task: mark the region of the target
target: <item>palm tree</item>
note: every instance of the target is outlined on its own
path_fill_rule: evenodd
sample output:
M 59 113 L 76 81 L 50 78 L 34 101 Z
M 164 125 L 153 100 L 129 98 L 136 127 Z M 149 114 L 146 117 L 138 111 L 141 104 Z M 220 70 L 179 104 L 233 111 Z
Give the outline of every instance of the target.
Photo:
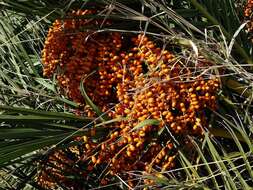
M 1 125 L 0 130 L 0 189 L 108 189 L 112 188 L 127 189 L 251 189 L 253 185 L 253 171 L 252 110 L 251 106 L 252 100 L 252 47 L 250 25 L 250 15 L 244 16 L 245 5 L 250 2 L 239 0 L 184 0 L 154 1 L 150 0 L 80 1 L 61 0 L 57 2 L 48 0 L 18 1 L 1 0 L 0 39 L 1 66 L 0 73 L 0 112 Z M 205 125 L 201 126 L 201 134 L 192 133 L 190 129 L 182 134 L 173 131 L 167 124 L 161 125 L 161 120 L 152 117 L 139 120 L 129 132 L 140 131 L 147 126 L 163 126 L 148 138 L 156 140 L 149 141 L 141 151 L 140 155 L 146 155 L 153 142 L 164 148 L 168 138 L 173 150 L 160 159 L 173 158 L 173 167 L 162 169 L 155 166 L 146 171 L 122 168 L 115 173 L 109 173 L 110 165 L 97 163 L 97 157 L 101 152 L 103 144 L 114 134 L 118 141 L 124 137 L 116 132 L 115 125 L 120 122 L 131 124 L 129 117 L 112 117 L 91 95 L 86 82 L 93 76 L 95 71 L 85 77 L 81 77 L 77 87 L 80 89 L 81 103 L 67 92 L 59 79 L 61 72 L 56 71 L 48 78 L 42 75 L 46 65 L 41 59 L 43 50 L 49 29 L 57 18 L 61 22 L 67 19 L 86 20 L 97 23 L 79 27 L 77 33 L 90 32 L 89 34 L 100 36 L 119 33 L 123 42 L 123 50 L 127 52 L 132 43 L 130 39 L 140 35 L 144 35 L 162 49 L 172 52 L 175 60 L 182 65 L 179 69 L 194 69 L 194 76 L 208 77 L 207 82 L 211 76 L 217 79 L 219 86 L 215 91 L 215 106 L 199 110 L 196 114 L 204 117 Z M 95 10 L 92 14 L 86 14 L 75 17 L 68 12 L 84 9 Z M 148 64 L 142 63 L 143 74 L 148 80 L 155 71 L 151 72 Z M 85 148 L 87 141 L 94 145 L 93 156 L 89 156 Z M 92 114 L 83 111 L 85 106 L 92 110 Z M 160 157 L 158 153 L 153 153 L 152 158 Z M 96 163 L 94 168 L 90 168 L 92 162 Z M 138 92 L 145 91 L 144 85 Z M 178 110 L 172 110 L 176 116 Z M 67 40 L 68 30 L 64 35 Z M 202 62 L 201 66 L 195 65 Z M 89 159 L 84 158 L 88 155 Z

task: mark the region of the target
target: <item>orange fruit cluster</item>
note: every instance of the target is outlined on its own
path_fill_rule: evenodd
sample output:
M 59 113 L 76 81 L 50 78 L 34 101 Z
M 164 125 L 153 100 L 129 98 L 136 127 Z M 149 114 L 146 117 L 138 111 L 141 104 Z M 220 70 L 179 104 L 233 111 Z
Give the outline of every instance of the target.
M 91 35 L 93 33 L 79 30 L 87 24 L 97 26 L 100 22 L 74 18 L 61 21 L 57 19 L 49 31 L 43 52 L 44 75 L 49 76 L 56 72 L 58 81 L 61 87 L 71 99 L 84 105 L 83 110 L 90 115 L 95 115 L 86 104 L 79 90 L 80 82 L 83 82 L 87 93 L 94 103 L 104 111 L 108 111 L 108 115 L 112 118 L 124 118 L 124 120 L 115 123 L 110 126 L 110 133 L 104 136 L 100 142 L 93 142 L 91 138 L 84 136 L 82 143 L 83 154 L 73 151 L 76 159 L 73 163 L 82 162 L 87 166 L 85 171 L 78 172 L 83 176 L 87 176 L 89 172 L 106 165 L 106 171 L 101 181 L 102 185 L 107 182 L 107 175 L 121 174 L 125 172 L 135 170 L 149 172 L 167 170 L 175 166 L 176 147 L 174 145 L 173 138 L 183 139 L 189 134 L 202 135 L 203 127 L 207 125 L 206 108 L 216 109 L 216 94 L 219 87 L 218 79 L 200 75 L 196 66 L 186 66 L 186 61 L 178 58 L 167 50 L 161 48 L 153 41 L 144 35 L 128 37 L 115 32 Z M 62 183 L 70 184 L 59 172 L 64 169 L 64 165 L 60 165 L 56 159 L 49 159 L 48 162 L 62 169 L 58 171 L 52 171 L 51 167 L 44 167 L 37 180 L 45 187 L 52 186 L 53 181 Z M 70 14 L 76 16 L 94 13 L 91 11 L 74 11 Z M 62 163 L 72 163 L 67 156 L 61 155 Z M 52 182 L 45 177 L 48 172 L 55 176 Z M 209 61 L 201 61 L 201 65 L 211 65 Z M 94 75 L 88 76 L 93 71 L 97 71 Z M 187 142 L 181 140 L 182 146 Z M 70 34 L 68 31 L 76 31 Z
M 48 189 L 52 189 L 56 188 L 56 180 L 60 182 L 67 182 L 69 183 L 67 179 L 64 176 L 62 172 L 63 171 L 67 173 L 68 172 L 79 172 L 77 171 L 73 171 L 73 167 L 70 167 L 69 166 L 74 164 L 74 160 L 73 159 L 69 159 L 66 154 L 65 155 L 63 151 L 55 151 L 54 153 L 49 156 L 46 160 L 47 163 L 50 163 L 50 167 L 49 167 L 46 165 L 42 165 L 42 167 L 40 170 L 40 172 L 37 178 L 38 183 L 42 185 L 44 187 Z M 70 169 L 71 168 L 71 171 L 69 171 Z
M 244 11 L 244 15 L 247 21 L 248 20 L 249 22 L 247 24 L 247 28 L 248 32 L 253 32 L 253 19 L 252 15 L 253 7 L 253 0 L 248 0 L 245 6 Z
M 111 132 L 104 142 L 100 143 L 97 147 L 97 152 L 92 155 L 91 167 L 104 162 L 110 162 L 109 170 L 111 174 L 119 173 L 123 171 L 140 170 L 145 170 L 150 173 L 153 167 L 165 170 L 174 166 L 173 161 L 175 157 L 173 144 L 168 132 L 182 136 L 192 134 L 201 134 L 206 123 L 205 108 L 216 109 L 216 99 L 215 94 L 219 86 L 219 81 L 215 79 L 204 80 L 202 77 L 193 75 L 195 69 L 185 68 L 180 61 L 177 62 L 173 54 L 156 46 L 154 42 L 150 41 L 147 37 L 141 35 L 132 39 L 134 47 L 128 51 L 128 54 L 123 53 L 117 59 L 123 69 L 115 70 L 117 76 L 121 78 L 121 82 L 117 84 L 116 91 L 118 101 L 110 116 L 114 118 L 122 117 L 128 118 L 114 126 L 114 131 Z M 147 124 L 136 129 L 136 126 L 147 119 L 155 119 L 160 121 L 158 125 Z M 109 76 L 102 76 L 110 80 Z
M 102 73 L 104 69 L 103 62 L 108 59 L 114 57 L 121 47 L 121 37 L 119 33 L 92 34 L 95 28 L 99 27 L 102 21 L 86 19 L 82 18 L 82 16 L 93 14 L 97 11 L 91 10 L 79 10 L 77 11 L 73 11 L 67 15 L 70 17 L 63 20 L 58 19 L 54 22 L 52 27 L 49 30 L 42 54 L 42 60 L 44 67 L 44 76 L 50 77 L 53 73 L 57 73 L 57 79 L 60 85 L 70 99 L 83 105 L 84 101 L 79 89 L 80 83 L 82 79 L 88 78 L 85 86 L 88 94 L 97 105 L 102 107 L 107 104 L 107 100 L 111 95 L 111 87 L 114 79 L 108 81 L 101 79 L 99 81 L 97 76 L 87 77 L 91 72 L 98 68 Z M 87 26 L 93 30 L 86 30 Z M 103 23 L 108 25 L 108 22 Z
M 246 17 L 251 17 L 253 6 L 253 0 L 248 0 L 245 7 L 244 14 Z

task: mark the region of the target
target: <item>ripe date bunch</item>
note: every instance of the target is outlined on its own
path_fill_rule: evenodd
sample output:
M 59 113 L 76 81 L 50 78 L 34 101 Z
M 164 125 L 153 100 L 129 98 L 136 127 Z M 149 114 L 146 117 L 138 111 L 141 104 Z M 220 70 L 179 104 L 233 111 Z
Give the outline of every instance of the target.
M 51 189 L 57 182 L 75 189 L 75 184 L 63 175 L 64 171 L 82 176 L 85 180 L 90 173 L 97 171 L 97 168 L 105 167 L 106 171 L 100 181 L 103 185 L 111 181 L 108 176 L 120 175 L 126 179 L 131 179 L 131 175 L 126 175 L 126 172 L 136 170 L 151 173 L 155 171 L 164 171 L 175 167 L 175 160 L 177 153 L 171 134 L 182 139 L 182 145 L 187 144 L 184 140 L 187 135 L 202 135 L 205 126 L 208 126 L 205 109 L 216 109 L 216 94 L 219 88 L 219 78 L 199 75 L 197 66 L 193 67 L 187 66 L 185 59 L 181 59 L 174 53 L 162 48 L 144 34 L 127 36 L 117 32 L 95 33 L 91 30 L 84 30 L 86 26 L 95 27 L 101 25 L 101 22 L 94 19 L 80 18 L 84 15 L 96 14 L 95 10 L 77 10 L 69 13 L 68 18 L 55 21 L 49 30 L 42 54 L 42 59 L 44 67 L 44 76 L 49 77 L 55 74 L 61 89 L 70 99 L 80 104 L 80 111 L 89 116 L 97 116 L 90 106 L 86 104 L 80 90 L 80 83 L 83 83 L 88 96 L 103 112 L 106 112 L 111 119 L 125 118 L 110 125 L 110 133 L 105 135 L 100 142 L 94 142 L 91 137 L 97 134 L 95 128 L 91 136 L 78 137 L 74 141 L 82 142 L 82 153 L 77 146 L 70 147 L 69 151 L 57 151 L 49 155 L 47 165 L 45 163 L 38 174 L 38 181 L 43 187 Z M 85 165 L 84 169 L 80 171 L 76 168 L 69 169 L 69 165 L 75 165 L 81 163 Z M 137 128 L 140 123 L 148 120 L 158 120 L 156 124 L 148 123 Z M 213 63 L 203 59 L 199 64 L 208 66 Z M 103 25 L 110 25 L 112 21 L 105 21 Z M 54 177 L 49 178 L 48 173 Z M 133 182 L 128 183 L 133 186 Z

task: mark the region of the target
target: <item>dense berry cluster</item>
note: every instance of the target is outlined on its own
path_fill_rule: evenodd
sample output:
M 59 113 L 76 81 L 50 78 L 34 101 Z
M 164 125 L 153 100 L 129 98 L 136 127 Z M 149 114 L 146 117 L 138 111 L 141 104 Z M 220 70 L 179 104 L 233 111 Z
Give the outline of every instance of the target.
M 74 160 L 68 158 L 66 154 L 65 155 L 63 151 L 55 151 L 54 153 L 49 156 L 46 160 L 46 162 L 50 163 L 50 167 L 47 166 L 49 165 L 42 165 L 42 167 L 38 176 L 37 180 L 39 184 L 46 188 L 53 189 L 56 187 L 56 180 L 60 182 L 64 181 L 65 185 L 67 181 L 67 180 L 61 171 L 68 172 L 70 167 L 67 166 L 72 165 L 74 164 Z M 69 172 L 73 172 L 73 171 L 73 168 L 71 168 L 72 170 Z M 74 171 L 75 172 L 79 172 L 78 171 Z
M 111 72 L 106 68 L 110 65 L 104 65 L 103 62 L 113 58 L 117 53 L 121 47 L 121 37 L 119 33 L 93 34 L 91 30 L 86 32 L 85 27 L 95 28 L 99 26 L 102 22 L 82 18 L 81 16 L 87 15 L 96 13 L 92 10 L 80 11 L 73 11 L 67 16 L 70 17 L 63 20 L 58 19 L 54 22 L 52 27 L 49 30 L 42 54 L 42 59 L 44 66 L 44 76 L 50 76 L 54 73 L 57 73 L 57 79 L 60 85 L 64 90 L 69 98 L 78 103 L 84 103 L 84 100 L 80 92 L 79 88 L 81 80 L 87 78 L 85 85 L 88 94 L 97 105 L 102 107 L 107 104 L 107 99 L 111 97 L 111 87 L 113 82 L 114 76 L 111 76 L 111 80 L 107 81 L 100 76 L 101 80 L 98 80 L 98 76 L 87 77 L 91 72 L 98 68 L 100 73 L 108 71 Z M 110 72 L 109 75 L 114 73 Z M 107 22 L 103 24 L 109 24 Z
M 91 138 L 84 136 L 82 142 L 82 153 L 73 149 L 70 153 L 75 155 L 73 159 L 59 152 L 54 153 L 47 161 L 52 165 L 41 170 L 38 180 L 43 186 L 48 187 L 55 181 L 69 184 L 68 180 L 61 175 L 61 170 L 66 170 L 64 165 L 76 165 L 81 163 L 87 166 L 83 171 L 79 171 L 80 175 L 84 177 L 90 172 L 99 167 L 105 166 L 107 172 L 101 178 L 101 183 L 106 183 L 107 175 L 122 174 L 127 171 L 137 170 L 150 173 L 154 171 L 163 171 L 174 167 L 176 151 L 171 134 L 181 138 L 183 146 L 185 136 L 191 134 L 201 135 L 204 127 L 207 123 L 205 108 L 216 109 L 216 93 L 220 82 L 215 78 L 203 78 L 206 76 L 200 76 L 197 67 L 186 66 L 186 60 L 178 59 L 170 52 L 159 47 L 155 42 L 150 40 L 144 35 L 140 35 L 132 37 L 124 37 L 118 32 L 91 35 L 91 32 L 81 31 L 82 27 L 88 24 L 97 26 L 99 22 L 93 20 L 77 19 L 71 19 L 61 21 L 57 19 L 49 31 L 43 52 L 44 73 L 46 77 L 56 72 L 58 81 L 61 87 L 72 100 L 84 105 L 83 109 L 90 115 L 96 115 L 87 106 L 79 90 L 80 82 L 84 83 L 85 88 L 92 101 L 104 111 L 110 110 L 107 114 L 112 118 L 126 118 L 111 125 L 111 132 L 103 137 L 101 142 L 93 142 Z M 92 14 L 92 11 L 72 11 L 71 16 Z M 156 124 L 147 123 L 136 128 L 138 124 L 148 119 L 154 119 L 160 122 Z M 54 180 L 49 180 L 45 173 L 54 174 Z M 211 65 L 206 61 L 202 61 L 202 65 Z M 50 166 L 56 166 L 61 169 L 57 171 Z M 92 71 L 96 71 L 94 75 L 88 76 Z M 58 163 L 57 159 L 62 161 Z
M 216 99 L 215 94 L 219 85 L 218 79 L 213 79 L 205 80 L 201 77 L 195 76 L 190 68 L 185 68 L 180 61 L 177 62 L 172 54 L 165 50 L 159 48 L 145 36 L 140 35 L 132 39 L 134 47 L 130 49 L 128 54 L 122 53 L 117 60 L 123 68 L 115 71 L 121 78 L 121 82 L 117 84 L 116 89 L 118 102 L 111 116 L 115 118 L 120 117 L 125 117 L 126 119 L 115 126 L 114 130 L 103 143 L 98 145 L 98 152 L 92 156 L 93 166 L 102 162 L 110 162 L 109 170 L 112 174 L 130 170 L 145 170 L 148 172 L 152 171 L 152 166 L 157 170 L 165 170 L 172 167 L 175 164 L 172 162 L 175 157 L 171 138 L 168 134 L 168 130 L 173 134 L 177 134 L 182 136 L 190 134 L 201 134 L 206 123 L 206 117 L 204 109 L 208 107 L 215 110 L 216 104 Z M 135 127 L 141 122 L 148 119 L 156 119 L 160 121 L 160 125 L 146 125 L 136 129 Z M 165 128 L 165 133 L 157 134 Z M 109 76 L 103 76 L 109 80 Z M 147 68 L 142 65 L 145 64 Z
M 244 15 L 246 18 L 247 21 L 248 19 L 247 28 L 248 32 L 252 33 L 253 31 L 253 19 L 252 15 L 253 7 L 253 0 L 248 0 L 246 5 L 245 6 L 244 11 Z

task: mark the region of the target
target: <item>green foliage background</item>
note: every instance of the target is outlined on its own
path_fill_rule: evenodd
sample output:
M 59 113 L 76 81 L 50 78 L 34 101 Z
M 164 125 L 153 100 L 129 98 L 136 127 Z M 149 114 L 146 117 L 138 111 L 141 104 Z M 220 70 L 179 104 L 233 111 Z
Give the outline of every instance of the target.
M 0 7 L 0 164 L 0 189 L 42 189 L 36 182 L 35 178 L 37 173 L 37 161 L 45 159 L 46 155 L 57 148 L 71 146 L 71 137 L 89 134 L 84 126 L 88 125 L 97 128 L 105 122 L 114 122 L 74 115 L 73 110 L 79 106 L 61 94 L 55 78 L 45 79 L 42 75 L 41 50 L 49 27 L 56 18 L 64 18 L 67 10 L 79 8 L 88 8 L 94 5 L 104 7 L 104 11 L 93 17 L 102 18 L 110 18 L 116 21 L 110 28 L 102 28 L 98 31 L 120 31 L 126 33 L 140 33 L 144 32 L 156 38 L 162 39 L 167 43 L 176 46 L 181 46 L 185 55 L 194 55 L 194 47 L 206 58 L 217 64 L 211 68 L 221 77 L 222 88 L 219 94 L 219 109 L 214 113 L 210 127 L 206 132 L 202 139 L 188 137 L 194 145 L 192 152 L 180 147 L 178 160 L 182 167 L 168 171 L 160 177 L 140 174 L 136 172 L 136 178 L 150 178 L 156 181 L 153 188 L 176 189 L 252 189 L 253 183 L 253 149 L 252 86 L 253 82 L 252 69 L 252 44 L 245 29 L 243 10 L 246 1 L 240 0 L 170 0 L 166 1 L 160 0 L 155 1 L 149 0 L 115 0 L 111 1 L 103 0 L 90 1 L 86 0 L 63 0 L 59 1 L 47 0 L 0 0 Z M 125 188 L 125 182 L 116 177 L 114 186 Z M 99 184 L 85 184 L 88 189 L 96 188 Z M 217 68 L 223 68 L 225 72 L 220 74 Z M 98 135 L 107 134 L 106 130 L 101 131 Z M 68 188 L 59 185 L 59 190 Z M 99 188 L 109 189 L 113 185 Z M 194 153 L 196 159 L 192 159 Z

